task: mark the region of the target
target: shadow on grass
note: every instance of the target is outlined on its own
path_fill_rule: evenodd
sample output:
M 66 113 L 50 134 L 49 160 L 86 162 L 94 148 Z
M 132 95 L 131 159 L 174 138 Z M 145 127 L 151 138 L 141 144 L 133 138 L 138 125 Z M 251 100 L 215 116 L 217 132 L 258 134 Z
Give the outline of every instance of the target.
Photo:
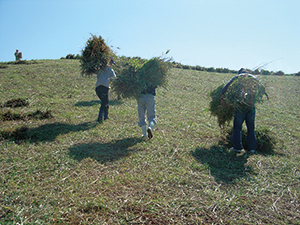
M 13 139 L 16 143 L 21 144 L 24 142 L 36 143 L 41 142 L 50 142 L 55 140 L 57 136 L 72 132 L 76 132 L 81 131 L 92 129 L 93 127 L 97 126 L 98 123 L 94 122 L 88 122 L 80 124 L 75 125 L 63 123 L 55 122 L 56 123 L 45 124 L 35 128 L 29 128 L 25 126 L 13 131 L 1 131 L 1 134 L 2 138 L 7 139 Z
M 76 106 L 81 107 L 89 107 L 95 105 L 99 105 L 100 107 L 101 101 L 99 100 L 94 100 L 90 101 L 84 101 L 78 102 L 74 105 Z M 109 100 L 109 105 L 119 105 L 123 103 L 121 100 Z
M 248 154 L 237 154 L 232 152 L 228 152 L 223 150 L 216 146 L 212 146 L 210 149 L 202 148 L 197 148 L 191 152 L 192 156 L 196 159 L 196 161 L 208 167 L 212 176 L 214 177 L 217 182 L 231 183 L 241 178 L 246 177 L 254 173 L 251 167 L 247 166 L 247 160 L 249 156 Z
M 128 149 L 131 147 L 144 140 L 141 138 L 124 138 L 126 139 L 116 140 L 106 143 L 89 143 L 76 145 L 72 147 L 69 148 L 69 153 L 70 157 L 79 161 L 89 157 L 102 163 L 114 161 L 119 159 L 120 158 L 128 156 L 131 152 L 136 151 L 136 149 Z

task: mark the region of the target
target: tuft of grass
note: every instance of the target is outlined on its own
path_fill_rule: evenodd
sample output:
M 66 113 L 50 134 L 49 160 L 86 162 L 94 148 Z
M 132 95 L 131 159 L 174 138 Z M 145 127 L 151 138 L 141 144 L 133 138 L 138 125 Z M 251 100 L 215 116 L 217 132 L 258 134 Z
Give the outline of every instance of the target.
M 17 107 L 28 106 L 29 104 L 29 103 L 26 98 L 15 98 L 17 99 L 12 99 L 7 101 L 7 102 L 4 103 L 2 107 L 8 107 L 13 108 Z
M 45 111 L 45 112 L 38 110 L 36 112 L 32 113 L 25 114 L 19 113 L 14 113 L 10 110 L 6 112 L 0 112 L 0 120 L 3 121 L 9 121 L 22 120 L 26 121 L 32 119 L 39 119 L 37 120 L 53 118 L 52 112 L 49 110 Z

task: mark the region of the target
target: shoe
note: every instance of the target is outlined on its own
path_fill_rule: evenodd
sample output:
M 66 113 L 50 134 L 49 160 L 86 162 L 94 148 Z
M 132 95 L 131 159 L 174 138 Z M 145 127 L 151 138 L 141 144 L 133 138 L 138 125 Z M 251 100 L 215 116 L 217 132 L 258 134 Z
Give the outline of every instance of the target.
M 241 153 L 241 150 L 237 149 L 236 149 L 233 147 L 228 150 L 238 153 Z
M 151 129 L 150 126 L 147 130 L 149 140 L 150 139 L 154 138 L 153 137 L 153 134 Z
M 104 112 L 104 120 L 105 120 L 109 119 L 108 112 Z
M 97 120 L 100 124 L 102 122 L 103 116 L 103 111 L 101 110 L 100 109 Z

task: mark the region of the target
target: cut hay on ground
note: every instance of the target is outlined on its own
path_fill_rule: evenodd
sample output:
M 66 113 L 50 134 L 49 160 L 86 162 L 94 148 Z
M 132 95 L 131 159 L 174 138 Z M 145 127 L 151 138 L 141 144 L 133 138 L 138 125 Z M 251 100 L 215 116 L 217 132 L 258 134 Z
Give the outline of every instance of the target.
M 8 107 L 13 108 L 27 106 L 29 105 L 29 103 L 26 99 L 16 98 L 17 99 L 13 99 L 9 100 L 3 104 L 3 107 Z
M 276 141 L 275 135 L 267 128 L 265 127 L 260 127 L 256 129 L 255 134 L 256 132 L 257 147 L 256 151 L 263 154 L 274 154 L 276 145 L 280 143 L 277 139 Z M 226 147 L 232 147 L 232 138 L 233 128 L 226 128 L 224 132 L 224 140 L 221 144 L 225 146 Z M 247 140 L 246 142 L 247 132 L 243 127 L 242 132 L 242 143 L 243 147 L 245 150 L 249 150 Z

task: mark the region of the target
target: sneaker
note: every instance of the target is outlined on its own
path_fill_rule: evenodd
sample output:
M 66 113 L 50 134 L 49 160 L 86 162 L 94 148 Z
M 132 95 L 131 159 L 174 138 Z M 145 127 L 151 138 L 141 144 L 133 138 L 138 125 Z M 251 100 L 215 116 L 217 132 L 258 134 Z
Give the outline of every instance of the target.
M 153 137 L 153 134 L 151 128 L 148 128 L 147 131 L 149 140 L 150 139 L 154 138 Z
M 249 150 L 250 153 L 253 154 L 257 151 L 255 150 Z
M 229 149 L 230 151 L 238 153 L 241 153 L 241 150 L 237 149 L 236 149 L 233 147 Z

